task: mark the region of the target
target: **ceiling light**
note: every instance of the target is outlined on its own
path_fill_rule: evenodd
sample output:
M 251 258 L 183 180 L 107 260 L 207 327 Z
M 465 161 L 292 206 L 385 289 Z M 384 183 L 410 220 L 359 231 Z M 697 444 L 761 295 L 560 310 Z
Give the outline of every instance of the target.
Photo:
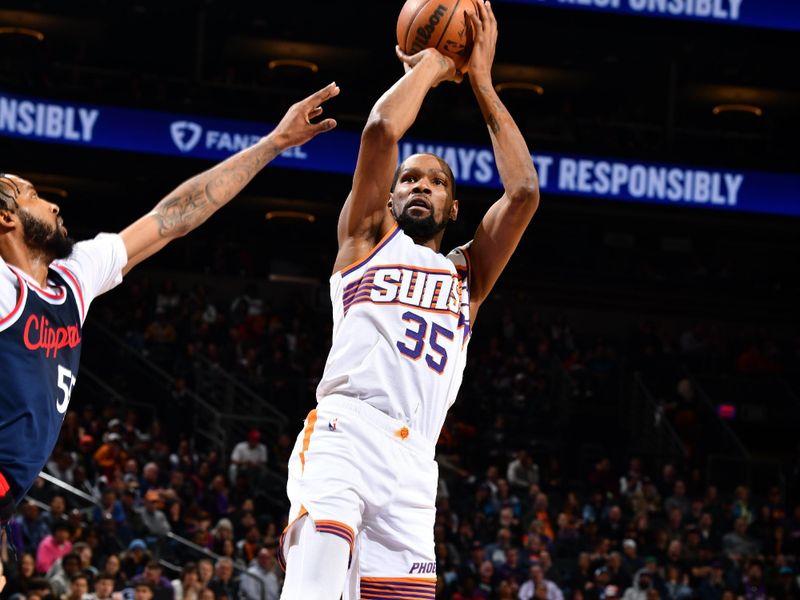
M 269 70 L 276 70 L 284 68 L 294 68 L 307 70 L 312 73 L 317 73 L 319 70 L 319 66 L 315 63 L 311 61 L 302 59 L 275 59 L 269 61 L 268 66 Z
M 34 29 L 22 27 L 8 27 L 4 26 L 0 28 L 0 35 L 16 35 L 33 38 L 40 42 L 44 40 L 45 36 L 43 32 Z
M 721 104 L 713 107 L 712 112 L 715 115 L 719 115 L 723 113 L 733 112 L 744 113 L 748 113 L 760 117 L 763 115 L 763 110 L 759 106 L 748 104 Z
M 544 88 L 540 85 L 534 83 L 518 81 L 502 82 L 494 86 L 497 93 L 500 93 L 507 90 L 519 90 L 532 92 L 540 96 L 544 94 Z
M 286 219 L 295 220 L 302 220 L 313 224 L 316 220 L 315 214 L 299 211 L 278 211 L 270 211 L 265 214 L 265 219 L 268 220 Z

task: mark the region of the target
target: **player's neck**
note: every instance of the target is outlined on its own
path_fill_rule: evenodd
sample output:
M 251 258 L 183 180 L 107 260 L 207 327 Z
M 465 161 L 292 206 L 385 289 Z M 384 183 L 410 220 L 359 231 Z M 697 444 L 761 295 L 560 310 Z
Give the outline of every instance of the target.
M 435 252 L 440 252 L 441 244 L 444 232 L 443 229 L 433 237 L 428 239 L 411 238 L 415 243 L 415 244 L 429 248 Z
M 26 247 L 21 248 L 18 246 L 10 247 L 0 247 L 0 254 L 5 262 L 26 274 L 41 287 L 45 288 L 47 284 L 47 277 L 49 266 L 53 258 L 40 252 L 34 252 Z

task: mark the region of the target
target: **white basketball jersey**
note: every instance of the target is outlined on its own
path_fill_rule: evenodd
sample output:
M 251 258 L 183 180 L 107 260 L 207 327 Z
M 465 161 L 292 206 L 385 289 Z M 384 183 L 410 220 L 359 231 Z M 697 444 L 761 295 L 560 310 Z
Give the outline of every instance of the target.
M 396 225 L 367 257 L 335 274 L 330 279 L 334 323 L 332 346 L 317 393 L 318 402 L 329 395 L 341 395 L 362 400 L 384 413 L 403 422 L 435 444 L 449 408 L 455 400 L 462 379 L 470 333 L 469 294 L 469 263 L 466 247 L 454 250 L 447 257 L 424 246 L 418 245 Z

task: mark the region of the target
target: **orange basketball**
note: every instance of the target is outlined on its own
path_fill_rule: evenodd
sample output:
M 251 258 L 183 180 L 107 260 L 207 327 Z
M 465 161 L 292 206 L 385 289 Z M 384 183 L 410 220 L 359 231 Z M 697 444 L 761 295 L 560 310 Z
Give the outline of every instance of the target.
M 471 12 L 477 14 L 476 0 L 407 0 L 400 13 L 397 25 L 397 37 L 400 48 L 407 54 L 414 54 L 428 47 L 435 48 L 453 60 L 457 69 L 463 68 L 468 62 L 472 49 L 474 38 L 472 27 L 467 15 Z

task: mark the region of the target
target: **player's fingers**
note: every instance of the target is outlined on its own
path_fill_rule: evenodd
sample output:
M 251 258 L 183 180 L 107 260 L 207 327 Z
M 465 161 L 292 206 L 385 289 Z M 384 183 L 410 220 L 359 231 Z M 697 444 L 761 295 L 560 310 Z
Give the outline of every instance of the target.
M 483 35 L 483 26 L 477 14 L 471 12 L 467 13 L 475 35 L 476 40 Z
M 331 130 L 336 127 L 337 123 L 334 119 L 330 118 L 331 119 L 326 119 L 312 126 L 312 131 L 314 136 L 320 133 Z
M 413 55 L 409 55 L 402 51 L 398 44 L 395 47 L 396 54 L 401 61 L 405 64 L 413 66 L 415 60 Z
M 312 106 L 318 106 L 327 100 L 338 95 L 340 91 L 340 89 L 336 83 L 332 82 L 323 88 L 313 94 L 306 99 L 306 103 Z
M 308 112 L 307 118 L 309 121 L 319 116 L 323 111 L 323 107 L 319 106 Z
M 482 26 L 488 25 L 489 21 L 489 17 L 487 9 L 484 0 L 477 0 L 478 10 L 479 15 Z

